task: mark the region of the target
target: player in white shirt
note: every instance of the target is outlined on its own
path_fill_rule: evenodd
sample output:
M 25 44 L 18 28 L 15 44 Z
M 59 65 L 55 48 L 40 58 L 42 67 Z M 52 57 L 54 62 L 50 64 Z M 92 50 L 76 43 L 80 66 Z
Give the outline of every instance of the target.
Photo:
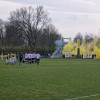
M 36 54 L 37 60 L 36 61 L 39 66 L 39 64 L 41 55 L 38 53 Z
M 9 64 L 9 59 L 7 55 L 6 59 L 6 63 Z

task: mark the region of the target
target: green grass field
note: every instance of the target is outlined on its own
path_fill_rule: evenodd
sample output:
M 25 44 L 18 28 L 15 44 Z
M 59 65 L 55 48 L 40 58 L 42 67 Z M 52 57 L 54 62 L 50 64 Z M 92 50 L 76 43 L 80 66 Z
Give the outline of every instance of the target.
M 20 68 L 18 65 L 18 63 L 17 63 L 13 65 L 6 65 L 6 63 L 1 61 L 0 62 L 0 100 L 100 100 L 100 60 L 86 59 L 85 60 L 81 59 L 41 59 L 40 65 L 34 64 L 23 64 Z

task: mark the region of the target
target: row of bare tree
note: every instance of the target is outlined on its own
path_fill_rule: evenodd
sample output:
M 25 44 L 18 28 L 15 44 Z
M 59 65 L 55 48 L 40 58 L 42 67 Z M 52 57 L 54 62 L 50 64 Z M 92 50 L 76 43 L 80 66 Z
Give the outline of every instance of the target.
M 37 48 L 48 49 L 46 50 L 51 51 L 52 47 L 54 49 L 55 46 L 54 41 L 58 39 L 61 39 L 62 37 L 59 33 L 55 26 L 51 23 L 51 19 L 48 16 L 48 12 L 42 7 L 44 6 L 37 6 L 36 8 L 30 7 L 27 8 L 25 7 L 15 10 L 17 11 L 12 11 L 10 14 L 10 18 L 9 16 L 8 21 L 4 22 L 1 18 L 0 21 L 0 40 L 1 46 L 11 46 L 9 45 L 18 46 L 27 46 L 31 48 L 31 50 L 36 50 Z M 94 36 L 90 34 L 91 35 L 87 34 L 85 37 L 86 42 L 91 42 L 94 38 Z M 80 38 L 82 44 L 83 37 L 81 33 L 79 33 L 75 35 L 74 42 L 78 41 L 77 40 L 77 38 Z M 100 39 L 98 39 L 97 45 L 99 45 L 100 43 Z
M 56 39 L 60 39 L 61 37 L 61 36 L 58 32 L 58 31 L 55 26 L 51 23 L 51 19 L 48 16 L 48 12 L 45 10 L 44 10 L 43 6 L 37 6 L 36 8 L 30 7 L 27 8 L 25 7 L 15 10 L 17 11 L 12 11 L 10 14 L 10 18 L 9 16 L 8 21 L 4 22 L 1 18 L 0 21 L 0 40 L 1 46 L 5 45 L 10 46 L 8 45 L 21 46 L 23 45 L 28 46 L 33 50 L 35 50 L 37 48 L 48 48 L 49 51 L 52 48 L 54 48 L 54 42 Z

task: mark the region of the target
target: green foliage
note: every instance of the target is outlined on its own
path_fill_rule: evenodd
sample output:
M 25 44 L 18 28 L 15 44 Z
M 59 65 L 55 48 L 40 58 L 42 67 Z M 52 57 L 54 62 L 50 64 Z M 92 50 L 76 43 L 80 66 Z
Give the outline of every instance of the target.
M 21 52 L 28 51 L 28 47 L 22 46 L 17 46 L 19 47 L 15 46 L 2 46 L 0 50 L 0 52 L 3 52 L 5 54 L 9 52 L 16 53 L 17 52 Z
M 33 51 L 30 47 L 26 46 L 15 46 L 11 45 L 13 46 L 0 46 L 0 53 L 4 52 L 3 53 L 5 54 L 9 52 L 15 53 L 18 52 L 30 52 L 30 51 L 34 52 L 34 48 Z M 48 46 L 41 46 L 43 47 L 37 46 L 37 47 L 35 51 L 41 53 L 52 53 L 53 52 L 55 48 L 53 47 L 52 46 L 49 50 Z
M 87 96 L 91 95 L 98 94 L 100 93 L 100 69 L 99 64 L 100 66 L 100 60 L 95 60 L 89 59 L 83 60 L 85 59 L 41 59 L 40 65 L 34 64 L 29 65 L 24 63 L 20 68 L 17 63 L 13 65 L 5 65 L 7 64 L 3 61 L 4 62 L 0 62 L 0 100 L 66 100 L 72 98 L 80 97 L 83 96 Z M 100 95 L 93 97 L 88 97 L 81 100 L 100 100 Z

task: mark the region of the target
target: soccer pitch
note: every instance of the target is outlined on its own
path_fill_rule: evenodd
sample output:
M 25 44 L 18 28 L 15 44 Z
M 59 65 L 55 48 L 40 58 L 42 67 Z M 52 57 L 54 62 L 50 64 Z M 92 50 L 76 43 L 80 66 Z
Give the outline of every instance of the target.
M 21 67 L 18 66 L 18 62 L 13 65 L 8 65 L 4 62 L 6 61 L 0 61 L 0 100 L 100 100 L 100 60 L 86 59 L 46 59 L 42 58 L 40 62 L 40 65 L 34 64 L 28 64 L 24 63 Z

